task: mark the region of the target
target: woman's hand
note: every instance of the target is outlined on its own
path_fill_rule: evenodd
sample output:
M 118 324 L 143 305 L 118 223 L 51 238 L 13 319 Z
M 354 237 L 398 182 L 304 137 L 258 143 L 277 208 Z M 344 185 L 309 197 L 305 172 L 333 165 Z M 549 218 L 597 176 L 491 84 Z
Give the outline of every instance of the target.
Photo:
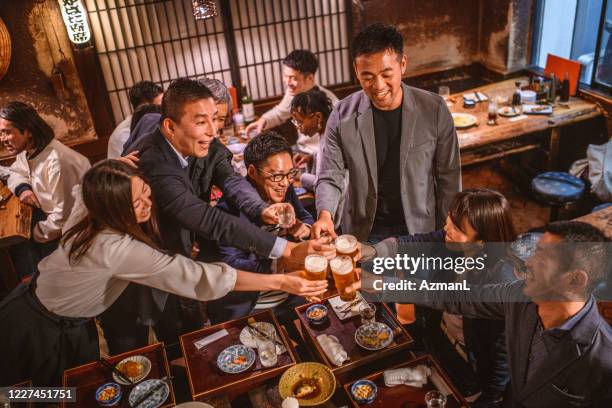
M 300 271 L 297 271 L 295 272 L 289 273 L 282 275 L 278 275 L 282 278 L 280 291 L 281 290 L 285 292 L 304 297 L 313 298 L 322 295 L 327 289 L 328 284 L 327 280 L 310 281 L 302 277 L 304 272 Z
M 312 165 L 313 157 L 311 154 L 301 153 L 296 153 L 293 158 L 294 158 L 294 162 L 297 168 L 298 167 L 303 167 Z

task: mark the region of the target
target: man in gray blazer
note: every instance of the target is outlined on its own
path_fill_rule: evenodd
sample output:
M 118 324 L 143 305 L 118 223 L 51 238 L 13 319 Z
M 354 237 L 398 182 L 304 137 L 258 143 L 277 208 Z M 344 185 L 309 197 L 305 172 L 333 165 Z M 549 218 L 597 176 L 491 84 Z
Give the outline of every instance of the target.
M 403 38 L 393 26 L 373 24 L 357 35 L 352 46 L 354 70 L 363 89 L 339 102 L 329 118 L 321 154 L 321 165 L 316 188 L 316 205 L 319 219 L 312 228 L 315 238 L 325 231 L 335 236 L 334 221 L 340 221 L 341 231 L 352 233 L 360 240 L 376 241 L 393 235 L 428 232 L 441 227 L 451 200 L 461 187 L 460 157 L 457 137 L 451 115 L 443 99 L 432 93 L 410 87 L 402 83 L 402 75 L 406 69 L 407 59 L 403 52 Z M 345 204 L 340 211 L 339 205 L 347 169 L 350 181 Z

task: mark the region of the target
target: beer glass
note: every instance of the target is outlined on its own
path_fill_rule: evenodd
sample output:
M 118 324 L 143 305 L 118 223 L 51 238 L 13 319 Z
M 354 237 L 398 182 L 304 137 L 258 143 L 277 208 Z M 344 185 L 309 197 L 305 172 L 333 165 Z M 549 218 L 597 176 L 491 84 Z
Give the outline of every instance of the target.
M 353 261 L 353 266 L 355 267 L 354 257 L 357 255 L 358 251 L 359 243 L 356 237 L 349 234 L 345 234 L 340 236 L 336 239 L 335 244 L 336 250 L 338 254 L 350 257 Z
M 312 281 L 319 280 L 325 280 L 328 264 L 328 260 L 324 256 L 315 254 L 306 256 L 305 261 L 305 269 L 306 273 L 305 278 Z
M 337 256 L 330 261 L 330 269 L 331 269 L 335 284 L 341 300 L 346 301 L 353 301 L 356 297 L 356 293 L 354 290 L 347 293 L 345 289 L 357 281 L 353 261 L 349 256 Z

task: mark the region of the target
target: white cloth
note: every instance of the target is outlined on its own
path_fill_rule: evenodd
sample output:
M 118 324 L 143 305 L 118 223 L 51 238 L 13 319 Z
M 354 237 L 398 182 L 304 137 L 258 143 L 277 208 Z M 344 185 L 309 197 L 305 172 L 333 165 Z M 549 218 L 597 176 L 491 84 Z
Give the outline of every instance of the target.
M 322 334 L 316 337 L 316 338 L 329 360 L 335 365 L 339 367 L 346 361 L 349 360 L 348 354 L 343 347 L 339 342 L 338 338 L 332 335 Z
M 286 92 L 281 101 L 275 106 L 262 115 L 266 122 L 265 128 L 273 128 L 285 122 L 291 118 L 291 103 L 294 96 Z M 303 134 L 298 131 L 298 135 L 297 146 L 300 151 L 310 154 L 318 151 L 320 138 L 319 133 L 310 137 Z M 315 85 L 323 92 L 324 92 L 331 101 L 334 107 L 339 101 L 339 100 L 331 91 L 319 85 Z
M 29 185 L 40 203 L 42 211 L 47 214 L 47 219 L 37 223 L 33 230 L 33 239 L 38 242 L 47 242 L 60 237 L 62 228 L 71 213 L 74 202 L 71 192 L 74 186 L 81 183 L 83 175 L 91 167 L 88 159 L 54 138 L 38 155 L 31 160 L 27 160 L 25 151 L 18 154 L 14 163 L 10 168 L 10 175 L 8 181 L 8 187 L 14 194 L 17 187 L 23 184 Z
M 386 386 L 391 387 L 402 384 L 409 385 L 417 388 L 421 388 L 428 382 L 428 378 L 431 373 L 431 369 L 427 366 L 423 365 L 417 365 L 419 366 L 387 370 L 383 372 L 384 380 Z
M 128 115 L 123 121 L 119 123 L 110 136 L 108 144 L 107 158 L 112 159 L 120 157 L 123 151 L 124 145 L 128 139 L 130 135 L 130 127 L 132 115 Z
M 131 282 L 135 282 L 185 297 L 204 301 L 220 298 L 234 289 L 237 277 L 236 270 L 224 263 L 209 263 L 197 262 L 181 255 L 169 256 L 127 235 L 105 230 L 94 239 L 90 248 L 78 262 L 71 264 L 68 257 L 69 243 L 65 248 L 61 245 L 49 256 L 43 259 L 39 264 L 40 275 L 37 280 L 36 294 L 41 303 L 51 312 L 67 317 L 93 317 L 99 315 L 112 305 Z M 65 231 L 80 221 L 87 211 L 80 195 L 80 188 L 74 188 L 74 194 L 76 199 L 75 210 L 66 224 Z

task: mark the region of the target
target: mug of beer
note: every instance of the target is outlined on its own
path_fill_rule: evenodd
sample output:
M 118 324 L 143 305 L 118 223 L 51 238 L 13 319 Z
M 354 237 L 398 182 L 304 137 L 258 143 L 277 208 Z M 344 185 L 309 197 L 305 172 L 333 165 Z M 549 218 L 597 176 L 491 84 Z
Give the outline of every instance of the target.
M 331 269 L 335 284 L 341 300 L 346 301 L 351 301 L 356 298 L 356 294 L 355 290 L 348 293 L 344 290 L 356 282 L 356 277 L 355 270 L 352 258 L 348 256 L 337 256 L 330 261 L 330 269 Z
M 325 280 L 328 264 L 328 259 L 321 255 L 314 254 L 306 256 L 304 263 L 305 263 L 305 279 L 313 281 L 318 280 Z
M 340 255 L 344 255 L 349 257 L 353 260 L 356 255 L 357 255 L 359 242 L 355 236 L 349 234 L 339 235 L 335 242 L 336 251 Z M 353 261 L 353 266 L 355 266 L 355 262 Z

